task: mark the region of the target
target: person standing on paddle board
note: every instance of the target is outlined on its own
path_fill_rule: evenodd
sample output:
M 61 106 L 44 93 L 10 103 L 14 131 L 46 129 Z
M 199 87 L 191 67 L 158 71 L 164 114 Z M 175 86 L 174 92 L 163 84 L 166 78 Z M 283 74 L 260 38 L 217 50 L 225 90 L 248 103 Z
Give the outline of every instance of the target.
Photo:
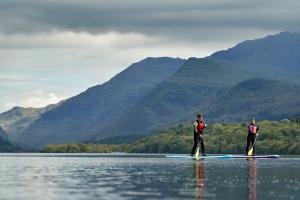
M 256 127 L 256 123 L 255 118 L 252 118 L 249 125 L 248 126 L 248 130 L 247 143 L 246 150 L 246 154 L 247 156 L 251 146 L 252 149 L 253 147 L 253 154 L 251 155 L 255 155 L 255 145 L 254 145 L 257 135 L 257 133 L 259 129 L 259 127 Z
M 194 145 L 192 149 L 191 156 L 194 156 L 196 149 L 199 144 L 201 144 L 202 157 L 207 155 L 204 153 L 204 146 L 203 137 L 204 131 L 207 125 L 205 124 L 204 124 L 202 115 L 201 114 L 197 114 L 197 119 L 194 123 Z

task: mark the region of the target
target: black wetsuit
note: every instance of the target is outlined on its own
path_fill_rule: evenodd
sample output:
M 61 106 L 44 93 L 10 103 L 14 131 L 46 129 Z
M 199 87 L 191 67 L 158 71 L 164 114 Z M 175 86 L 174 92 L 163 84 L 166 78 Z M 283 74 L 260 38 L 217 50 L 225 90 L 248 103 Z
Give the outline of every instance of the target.
M 255 147 L 254 143 L 256 138 L 256 133 L 253 133 L 252 132 L 250 126 L 256 127 L 255 128 L 257 133 L 258 130 L 259 130 L 259 126 L 258 129 L 254 124 L 250 124 L 248 128 L 247 144 L 246 149 L 246 155 L 248 155 L 248 152 L 251 146 L 252 147 L 253 145 L 253 154 L 255 154 Z
M 200 145 L 201 143 L 201 149 L 203 155 L 204 153 L 204 144 L 203 139 L 203 134 L 201 134 L 202 136 L 202 138 L 199 133 L 195 132 L 194 133 L 194 143 L 191 154 L 193 156 L 195 153 L 196 149 L 199 143 Z
M 191 155 L 192 157 L 195 153 L 196 149 L 199 144 L 201 144 L 201 150 L 203 155 L 205 155 L 204 150 L 203 134 L 204 127 L 203 130 L 200 132 L 196 132 L 195 128 L 196 129 L 194 126 L 194 144 L 192 150 Z M 196 121 L 195 124 L 195 126 L 197 122 L 199 125 L 199 121 Z
M 253 145 L 255 140 L 256 136 L 256 135 L 252 133 L 248 133 L 247 140 L 246 155 L 248 155 L 248 152 L 250 148 L 251 147 L 253 146 L 253 150 L 253 154 L 255 154 L 255 144 L 254 147 Z

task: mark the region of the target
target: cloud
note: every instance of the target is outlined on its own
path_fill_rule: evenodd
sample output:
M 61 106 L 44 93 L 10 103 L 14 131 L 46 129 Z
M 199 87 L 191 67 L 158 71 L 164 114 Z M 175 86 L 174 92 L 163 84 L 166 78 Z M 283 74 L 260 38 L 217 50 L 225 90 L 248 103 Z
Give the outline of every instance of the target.
M 70 32 L 53 32 L 49 33 L 42 33 L 31 35 L 22 34 L 18 34 L 8 35 L 0 34 L 0 48 L 5 49 L 24 49 L 37 48 L 41 49 L 46 48 L 70 48 L 68 49 L 77 48 L 85 48 L 102 47 L 102 49 L 113 48 L 119 48 L 131 46 L 139 47 L 140 46 L 149 45 L 154 42 L 160 42 L 159 38 L 152 38 L 142 34 L 138 33 L 125 33 L 111 32 L 100 34 L 94 35 L 84 32 L 80 33 Z
M 129 0 L 125 2 L 116 0 L 109 1 L 101 0 L 87 0 L 83 1 L 73 0 L 44 0 L 40 1 L 30 0 L 3 0 L 0 4 L 0 24 L 2 33 L 30 33 L 59 31 L 86 32 L 94 34 L 105 33 L 113 31 L 118 32 L 130 32 L 157 35 L 169 33 L 178 37 L 184 38 L 186 34 L 190 37 L 207 36 L 210 28 L 221 30 L 229 27 L 236 29 L 247 28 L 269 30 L 273 31 L 297 29 L 300 15 L 299 10 L 300 2 L 289 0 L 285 1 L 277 0 L 272 1 L 266 0 L 254 0 L 250 1 L 244 0 L 218 0 L 214 1 L 206 0 L 193 0 L 186 2 L 179 0 L 166 1 L 156 0 L 151 1 Z M 219 33 L 212 35 L 219 36 Z M 194 30 L 189 33 L 189 29 Z
M 9 97 L 5 97 L 0 100 L 0 109 L 4 111 L 16 106 L 27 107 L 42 107 L 47 106 L 47 105 L 56 103 L 66 98 L 67 97 L 62 96 L 58 96 L 52 92 L 48 91 L 38 90 L 34 90 L 36 91 L 25 92 L 21 94 L 18 98 L 14 98 L 11 96 Z
M 151 1 L 129 0 L 124 1 L 114 0 L 109 1 L 101 0 L 44 0 L 40 1 L 30 0 L 1 0 L 0 5 L 0 48 L 68 48 L 88 48 L 102 45 L 102 50 L 112 49 L 116 50 L 135 47 L 136 48 L 161 43 L 165 44 L 180 43 L 186 46 L 201 43 L 220 44 L 219 49 L 227 44 L 231 45 L 245 39 L 253 39 L 267 34 L 299 29 L 300 11 L 299 13 L 300 2 L 289 0 L 284 1 L 278 0 L 254 0 L 250 1 L 244 0 L 192 0 L 185 2 L 178 0 L 155 0 Z

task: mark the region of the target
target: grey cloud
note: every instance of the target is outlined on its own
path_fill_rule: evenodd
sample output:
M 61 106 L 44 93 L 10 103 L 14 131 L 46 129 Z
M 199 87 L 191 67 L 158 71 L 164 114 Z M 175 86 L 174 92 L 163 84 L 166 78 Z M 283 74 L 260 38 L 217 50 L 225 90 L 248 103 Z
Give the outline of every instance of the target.
M 207 0 L 203 1 L 195 0 L 188 1 L 176 0 L 163 1 L 155 0 L 151 1 L 131 0 L 123 1 L 87 0 L 83 1 L 73 0 L 43 0 L 39 1 L 31 0 L 8 0 L 0 2 L 0 31 L 7 34 L 16 33 L 28 33 L 60 31 L 88 32 L 94 34 L 112 31 L 125 32 L 139 32 L 145 34 L 172 34 L 180 36 L 184 36 L 187 30 L 191 29 L 193 33 L 189 37 L 195 37 L 208 34 L 208 29 L 216 29 L 221 30 L 225 27 L 234 29 L 245 28 L 257 29 L 274 31 L 283 30 L 294 30 L 298 28 L 300 14 L 298 11 L 300 7 L 300 2 L 296 2 L 292 0 L 283 1 L 279 0 L 269 1 L 271 0 L 223 0 L 211 1 Z

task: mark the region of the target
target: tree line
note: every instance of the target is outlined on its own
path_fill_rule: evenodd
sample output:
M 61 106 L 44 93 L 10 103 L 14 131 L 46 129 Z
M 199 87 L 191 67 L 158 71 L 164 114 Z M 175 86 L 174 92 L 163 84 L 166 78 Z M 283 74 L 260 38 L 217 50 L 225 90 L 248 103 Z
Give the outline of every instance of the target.
M 187 125 L 181 125 L 162 130 L 156 134 L 128 144 L 111 145 L 107 144 L 48 144 L 42 152 L 53 153 L 106 153 L 117 152 L 140 153 L 190 153 L 193 142 L 193 127 L 191 123 Z M 299 119 L 291 121 L 287 119 L 279 121 L 262 121 L 259 123 L 260 129 L 256 144 L 256 154 L 300 154 L 300 121 Z M 216 154 L 238 154 L 245 153 L 245 149 L 248 123 L 223 124 L 219 123 L 215 123 L 207 127 L 204 138 L 205 142 L 205 148 L 207 153 Z

